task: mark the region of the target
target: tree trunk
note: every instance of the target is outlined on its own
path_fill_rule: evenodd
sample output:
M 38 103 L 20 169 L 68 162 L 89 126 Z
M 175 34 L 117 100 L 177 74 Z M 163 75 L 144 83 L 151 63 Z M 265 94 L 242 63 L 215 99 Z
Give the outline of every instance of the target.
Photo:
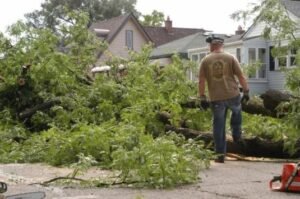
M 255 103 L 254 101 L 250 100 L 249 99 L 248 103 L 242 103 L 242 111 L 243 111 L 250 114 L 257 114 L 265 116 L 276 117 L 276 113 L 273 112 L 267 109 L 262 105 L 264 104 Z
M 227 153 L 235 153 L 244 155 L 249 156 L 261 157 L 278 158 L 292 158 L 299 157 L 300 151 L 297 151 L 293 156 L 284 151 L 283 141 L 274 142 L 269 140 L 265 140 L 257 137 L 251 138 L 245 138 L 243 143 L 234 143 L 231 137 L 227 136 L 226 142 L 227 144 Z M 166 131 L 173 131 L 179 133 L 183 135 L 187 138 L 198 139 L 203 140 L 207 146 L 214 146 L 210 143 L 213 143 L 213 137 L 212 133 L 196 131 L 191 129 L 183 128 L 177 128 L 168 124 L 165 127 Z M 298 142 L 296 146 L 300 147 L 300 142 Z
M 263 100 L 264 107 L 269 110 L 273 112 L 276 112 L 276 109 L 280 103 L 290 101 L 290 100 L 292 96 L 290 94 L 284 93 L 280 91 L 271 89 L 271 90 L 266 91 L 265 93 L 260 96 Z
M 28 118 L 30 117 L 38 111 L 39 111 L 51 108 L 53 106 L 60 103 L 60 101 L 58 100 L 50 100 L 52 101 L 45 102 L 41 104 L 34 106 L 33 108 L 27 109 L 26 110 L 21 112 L 20 114 L 19 112 L 19 119 L 23 119 Z

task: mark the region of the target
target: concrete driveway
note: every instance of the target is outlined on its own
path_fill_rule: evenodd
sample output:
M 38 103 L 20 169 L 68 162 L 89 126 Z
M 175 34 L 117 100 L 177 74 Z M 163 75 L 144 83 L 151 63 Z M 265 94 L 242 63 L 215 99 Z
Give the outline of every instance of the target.
M 46 192 L 46 198 L 53 199 L 216 199 L 227 199 L 231 198 L 238 199 L 300 199 L 300 194 L 292 193 L 285 193 L 270 191 L 268 185 L 270 179 L 281 173 L 283 163 L 269 162 L 228 161 L 224 164 L 216 163 L 212 162 L 210 169 L 202 171 L 200 175 L 201 179 L 198 183 L 165 190 L 153 189 L 118 188 L 119 187 L 103 188 L 68 188 L 49 186 L 51 187 L 45 187 L 38 185 L 28 185 L 32 183 L 44 181 L 59 176 L 64 176 L 73 170 L 66 168 L 56 168 L 40 164 L 12 164 L 0 165 L 0 181 L 7 181 L 9 190 L 5 195 L 9 195 L 26 192 L 42 191 Z M 85 175 L 89 176 L 106 175 L 106 171 L 102 171 L 97 169 L 92 169 Z

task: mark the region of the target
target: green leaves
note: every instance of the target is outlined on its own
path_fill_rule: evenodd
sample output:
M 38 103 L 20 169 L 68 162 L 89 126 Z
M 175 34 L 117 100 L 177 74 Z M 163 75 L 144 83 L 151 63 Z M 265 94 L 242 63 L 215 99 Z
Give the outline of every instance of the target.
M 60 103 L 53 106 L 48 110 L 35 112 L 19 129 L 14 129 L 15 135 L 2 141 L 4 147 L 0 153 L 3 161 L 8 162 L 46 162 L 53 165 L 65 165 L 76 164 L 75 175 L 81 170 L 86 169 L 94 159 L 99 166 L 114 169 L 121 172 L 121 179 L 128 183 L 136 180 L 140 186 L 168 187 L 196 181 L 200 168 L 209 166 L 209 160 L 212 156 L 212 152 L 206 150 L 202 144 L 191 140 L 187 141 L 182 137 L 172 133 L 166 135 L 163 123 L 158 119 L 157 114 L 162 111 L 166 111 L 172 115 L 172 124 L 179 125 L 181 115 L 192 116 L 197 115 L 197 113 L 186 114 L 186 110 L 179 105 L 187 100 L 190 95 L 196 95 L 197 90 L 194 84 L 185 80 L 186 73 L 184 64 L 178 57 L 174 57 L 174 63 L 162 69 L 158 65 L 149 63 L 150 46 L 146 46 L 141 53 L 130 52 L 131 58 L 127 61 L 114 58 L 110 63 L 113 68 L 109 76 L 102 74 L 97 74 L 93 82 L 86 84 L 81 81 L 87 66 L 94 62 L 93 52 L 96 50 L 89 48 L 94 45 L 94 37 L 84 30 L 85 19 L 75 17 L 76 25 L 63 27 L 64 38 L 52 34 L 47 30 L 41 31 L 26 29 L 28 35 L 36 35 L 32 38 L 23 37 L 29 39 L 26 54 L 31 56 L 32 64 L 29 73 L 30 85 L 24 94 L 21 108 L 15 110 L 15 101 L 2 101 L 2 107 L 7 109 L 2 114 L 10 117 L 3 117 L 0 121 L 8 123 L 3 128 L 9 128 L 19 121 L 11 120 L 14 114 L 31 107 L 30 101 L 35 105 L 50 99 L 59 99 Z M 5 70 L 5 76 L 9 76 L 9 68 L 17 69 L 13 64 L 5 69 L 5 62 L 13 63 L 15 54 L 11 53 L 3 60 L 2 65 Z M 120 63 L 124 64 L 127 75 L 121 76 L 117 68 Z M 66 47 L 65 52 L 56 46 L 63 40 Z M 19 88 L 11 82 L 13 89 L 12 94 L 18 93 Z M 199 117 L 195 117 L 192 123 L 196 126 Z M 4 84 L 3 91 L 12 90 Z M 16 50 L 25 44 L 21 43 L 15 46 Z M 13 141 L 20 136 L 23 140 Z M 12 79 L 18 76 L 18 69 Z M 24 133 L 28 130 L 36 133 Z M 3 100 L 7 95 L 3 93 Z M 19 62 L 24 62 L 23 57 Z
M 198 151 L 196 148 L 196 143 L 191 140 L 187 143 L 181 138 L 172 134 L 165 136 L 156 138 L 155 140 L 150 136 L 141 134 L 139 138 L 139 143 L 132 149 L 120 148 L 113 153 L 114 160 L 112 166 L 114 168 L 121 171 L 121 176 L 122 180 L 128 183 L 137 183 L 137 186 L 142 186 L 149 185 L 154 187 L 163 188 L 181 184 L 190 183 L 199 179 L 197 174 L 201 168 L 210 165 L 208 164 L 203 164 L 203 159 L 208 159 L 213 156 L 207 151 L 197 145 Z M 207 156 L 203 157 L 204 152 Z M 174 141 L 173 138 L 177 138 Z M 203 152 L 199 152 L 200 149 Z
M 164 15 L 163 13 L 156 10 L 153 10 L 151 14 L 149 15 L 143 15 L 143 21 L 141 21 L 142 25 L 145 26 L 155 26 L 159 27 L 162 26 L 162 25 L 164 21 Z
M 87 22 L 86 27 L 90 27 L 91 23 L 99 20 L 103 20 L 118 16 L 125 13 L 131 13 L 129 12 L 137 13 L 134 6 L 135 6 L 136 0 L 108 0 L 110 1 L 104 0 L 59 0 L 61 1 L 53 0 L 49 0 L 41 4 L 42 10 L 37 10 L 31 13 L 26 14 L 27 22 L 32 26 L 38 28 L 48 28 L 54 31 L 57 31 L 59 25 L 66 23 L 73 23 L 72 18 L 67 14 L 71 11 L 77 10 L 78 11 L 87 13 Z

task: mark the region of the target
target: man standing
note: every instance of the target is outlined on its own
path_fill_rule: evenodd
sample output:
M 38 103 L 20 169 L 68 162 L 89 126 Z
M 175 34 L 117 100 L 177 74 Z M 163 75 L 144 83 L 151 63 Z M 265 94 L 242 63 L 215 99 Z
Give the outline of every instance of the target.
M 213 113 L 213 134 L 215 146 L 215 151 L 219 157 L 214 162 L 224 163 L 226 152 L 226 117 L 228 108 L 232 111 L 230 123 L 234 142 L 238 142 L 241 141 L 241 126 L 242 122 L 241 107 L 241 101 L 249 101 L 249 88 L 246 80 L 244 76 L 239 63 L 235 57 L 223 51 L 223 47 L 224 39 L 214 35 L 212 35 L 205 40 L 209 43 L 210 53 L 200 62 L 199 83 L 199 91 L 201 102 L 206 102 L 205 87 L 205 83 L 207 82 L 208 93 L 211 104 L 211 108 Z M 243 97 L 241 98 L 239 90 L 239 82 L 243 89 Z

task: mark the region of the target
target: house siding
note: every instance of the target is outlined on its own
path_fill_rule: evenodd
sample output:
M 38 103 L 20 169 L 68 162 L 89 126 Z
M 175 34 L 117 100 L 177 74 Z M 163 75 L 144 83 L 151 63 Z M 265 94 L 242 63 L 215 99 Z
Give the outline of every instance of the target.
M 250 88 L 250 94 L 253 95 L 258 95 L 264 93 L 267 89 L 268 91 L 268 82 L 266 81 L 258 81 L 248 80 L 249 90 Z
M 260 23 L 255 24 L 251 27 L 250 28 L 247 32 L 243 37 L 243 39 L 245 39 L 261 36 L 266 25 L 266 23 L 262 22 L 258 22 Z
M 283 72 L 279 71 L 270 71 L 268 82 L 269 82 L 268 84 L 268 88 L 271 89 L 281 90 L 282 91 L 286 90 L 285 87 L 285 74 Z
M 226 45 L 225 43 L 224 50 L 224 51 L 232 55 L 237 58 L 236 56 L 236 52 L 237 48 L 240 48 L 241 50 L 241 57 L 243 57 L 244 52 L 242 48 L 242 45 L 241 44 L 235 45 L 226 46 Z
M 140 52 L 142 48 L 148 41 L 137 27 L 133 21 L 132 20 L 128 20 L 128 21 L 123 27 L 110 44 L 108 48 L 108 50 L 102 55 L 98 61 L 98 63 L 102 63 L 107 60 L 112 56 L 110 55 L 117 55 L 117 56 L 125 59 L 129 57 L 129 52 L 126 46 L 126 38 L 125 33 L 126 35 L 126 30 L 132 30 L 133 32 L 133 50 L 139 52 Z

